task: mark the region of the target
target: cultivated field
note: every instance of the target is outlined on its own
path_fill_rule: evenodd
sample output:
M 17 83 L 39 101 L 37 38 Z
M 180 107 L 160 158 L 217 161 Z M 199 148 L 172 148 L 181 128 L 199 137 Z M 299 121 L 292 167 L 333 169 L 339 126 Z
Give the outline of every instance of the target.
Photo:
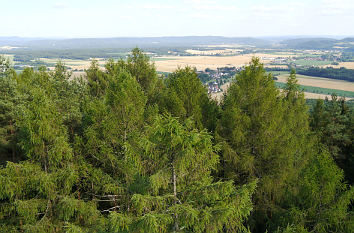
M 331 95 L 329 95 L 314 93 L 304 92 L 306 100 L 307 99 L 325 99 L 326 97 L 330 100 L 331 99 Z M 351 98 L 346 98 L 346 100 L 349 100 L 353 98 Z
M 311 86 L 325 88 L 341 90 L 348 91 L 353 91 L 354 93 L 354 82 L 350 82 L 339 80 L 324 78 L 307 76 L 303 75 L 297 75 L 299 74 L 296 75 L 298 82 L 298 84 L 307 86 Z M 290 76 L 286 74 L 284 74 L 277 76 L 278 80 L 276 81 L 286 83 L 287 79 Z
M 354 62 L 340 62 L 339 65 L 327 65 L 322 67 L 330 67 L 337 68 L 344 67 L 348 69 L 354 69 Z
M 299 84 L 307 86 L 310 86 L 326 88 L 335 89 L 339 90 L 352 91 L 354 92 L 354 83 L 350 82 L 347 82 L 339 80 L 327 79 L 307 76 L 301 75 L 297 75 L 298 81 Z M 331 95 L 325 94 L 316 93 L 304 92 L 306 100 L 307 99 L 323 99 L 327 98 L 331 99 Z M 223 95 L 227 90 L 230 84 L 231 83 L 227 83 L 223 85 L 222 84 L 221 88 L 224 92 L 215 93 L 211 93 L 211 97 L 219 101 L 221 100 Z M 281 82 L 286 82 L 288 75 L 283 75 L 277 76 L 278 80 L 276 81 Z M 354 98 L 350 98 L 346 97 L 346 100 L 350 100 Z
M 74 70 L 76 69 L 79 70 L 83 70 L 89 68 L 90 64 L 91 64 L 91 60 L 81 60 L 65 59 L 61 59 L 61 60 L 65 65 L 65 66 L 69 67 Z M 41 58 L 40 60 L 53 66 L 60 60 L 58 59 L 53 59 Z M 98 65 L 103 65 L 107 62 L 103 59 L 95 59 L 98 60 Z
M 196 67 L 197 70 L 205 70 L 206 68 L 215 69 L 228 66 L 229 67 L 240 67 L 245 65 L 249 63 L 254 56 L 259 57 L 262 63 L 269 64 L 273 59 L 280 58 L 284 58 L 284 56 L 275 54 L 266 54 L 256 53 L 254 54 L 249 54 L 233 56 L 218 57 L 216 56 L 170 56 L 160 57 L 164 60 L 156 60 L 155 64 L 158 71 L 167 72 L 171 72 L 175 70 L 179 67 L 183 67 L 187 66 Z
M 199 50 L 189 49 L 184 51 L 188 53 L 189 53 L 193 55 L 235 55 L 235 54 L 243 51 L 244 50 L 237 49 L 233 49 L 225 48 L 227 49 L 223 49 L 207 50 Z

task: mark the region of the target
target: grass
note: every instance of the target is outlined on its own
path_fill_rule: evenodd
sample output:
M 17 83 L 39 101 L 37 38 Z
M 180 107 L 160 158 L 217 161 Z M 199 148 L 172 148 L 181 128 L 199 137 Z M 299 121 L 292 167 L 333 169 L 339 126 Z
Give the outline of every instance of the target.
M 284 75 L 288 75 L 291 74 L 287 71 L 271 71 L 268 73 L 270 73 L 274 76 Z
M 153 61 L 162 61 L 173 60 L 177 60 L 177 58 L 173 58 L 163 57 L 150 57 L 150 60 Z
M 325 88 L 309 86 L 304 85 L 300 85 L 300 89 L 301 89 L 305 92 L 321 94 L 328 95 L 337 94 L 338 96 L 345 97 L 354 98 L 354 92 L 350 91 L 339 90 L 335 89 Z M 276 86 L 281 89 L 283 89 L 284 88 L 286 84 L 281 82 L 276 82 Z
M 331 63 L 331 61 L 326 61 L 328 60 L 322 61 L 316 60 L 312 60 L 298 59 L 300 60 L 295 60 L 294 63 L 299 66 L 319 66 L 330 65 Z

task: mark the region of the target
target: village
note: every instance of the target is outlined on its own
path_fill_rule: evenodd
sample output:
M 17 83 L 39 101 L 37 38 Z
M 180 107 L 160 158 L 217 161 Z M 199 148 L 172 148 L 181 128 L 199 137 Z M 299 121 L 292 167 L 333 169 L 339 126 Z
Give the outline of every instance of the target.
M 198 71 L 198 76 L 203 83 L 205 84 L 208 89 L 208 94 L 221 92 L 223 91 L 221 87 L 225 83 L 230 81 L 235 75 L 243 69 L 243 67 L 221 67 L 214 70 L 208 68 L 203 71 Z

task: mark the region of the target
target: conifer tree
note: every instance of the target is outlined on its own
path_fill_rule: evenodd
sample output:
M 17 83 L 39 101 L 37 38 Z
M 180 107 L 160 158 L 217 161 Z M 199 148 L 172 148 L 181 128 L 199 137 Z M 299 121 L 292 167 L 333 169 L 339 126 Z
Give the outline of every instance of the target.
M 84 166 L 73 159 L 74 155 L 68 138 L 67 127 L 63 124 L 64 114 L 61 110 L 59 103 L 59 91 L 55 88 L 56 84 L 54 80 L 42 67 L 38 72 L 28 69 L 24 70 L 17 80 L 16 90 L 21 97 L 21 101 L 17 106 L 16 125 L 19 131 L 19 144 L 26 159 L 25 161 L 18 163 L 7 162 L 6 167 L 0 169 L 0 186 L 4 188 L 0 190 L 1 207 L 0 228 L 2 232 L 64 232 L 71 229 L 83 231 L 104 229 L 104 220 L 97 208 L 95 202 L 80 199 L 79 184 L 83 176 L 82 170 Z M 105 179 L 101 178 L 103 185 Z
M 107 86 L 107 78 L 105 72 L 100 69 L 99 65 L 97 60 L 92 60 L 90 67 L 86 71 L 85 70 L 86 74 L 87 83 L 89 87 L 89 91 L 92 96 L 99 97 L 103 96 L 106 93 L 104 92 Z
M 350 184 L 354 184 L 354 174 L 352 168 L 354 164 L 353 144 L 354 138 L 354 128 L 353 124 L 354 120 L 354 113 L 346 104 L 344 99 L 338 99 L 336 95 L 332 95 L 332 99 L 324 101 L 322 100 L 318 100 L 311 115 L 311 127 L 319 138 L 320 142 L 326 146 L 327 146 L 331 154 L 335 160 L 338 166 L 344 169 L 346 179 Z
M 354 199 L 354 188 L 344 183 L 344 173 L 335 163 L 331 155 L 323 147 L 318 150 L 315 150 L 305 167 L 301 170 L 300 177 L 293 186 L 294 188 L 288 190 L 286 197 L 288 211 L 283 213 L 279 218 L 278 226 L 290 226 L 278 232 L 285 232 L 292 228 L 297 231 L 302 232 L 351 232 L 354 226 L 354 216 L 352 211 L 350 211 L 350 206 Z
M 211 131 L 215 130 L 216 115 L 217 117 L 218 109 L 216 103 L 208 98 L 207 91 L 206 89 L 198 77 L 196 71 L 190 67 L 180 68 L 168 76 L 166 83 L 167 88 L 160 101 L 160 107 L 162 112 L 165 111 L 172 113 L 174 116 L 178 116 L 182 119 L 186 119 L 192 116 L 198 129 L 207 128 Z
M 132 76 L 136 78 L 137 81 L 140 85 L 143 90 L 146 94 L 148 96 L 152 95 L 154 91 L 156 85 L 157 79 L 157 75 L 155 67 L 150 61 L 150 59 L 147 55 L 143 53 L 143 51 L 138 48 L 134 48 L 131 52 L 131 53 L 128 57 L 126 63 L 126 69 Z
M 139 147 L 129 153 L 143 155 L 140 161 L 141 165 L 138 181 L 134 186 L 135 193 L 132 195 L 130 209 L 125 212 L 122 210 L 111 213 L 111 220 L 118 231 L 143 232 L 219 232 L 228 231 L 236 232 L 247 231 L 247 228 L 243 225 L 243 221 L 250 213 L 252 206 L 250 197 L 255 187 L 254 182 L 236 189 L 231 181 L 214 182 L 210 174 L 215 168 L 218 162 L 218 157 L 216 153 L 216 147 L 212 146 L 211 136 L 205 131 L 199 131 L 192 128 L 192 124 L 189 120 L 182 125 L 177 119 L 170 116 L 163 116 L 156 119 L 153 125 L 148 127 L 145 136 L 141 138 Z
M 15 124 L 16 110 L 16 106 L 19 102 L 19 98 L 16 92 L 16 74 L 12 68 L 8 59 L 6 59 L 2 56 L 0 56 L 0 164 L 4 163 L 9 160 L 15 161 L 19 159 L 16 155 L 17 154 L 16 137 L 17 130 Z
M 260 179 L 259 186 L 254 197 L 255 203 L 255 210 L 250 220 L 253 232 L 263 232 L 271 225 L 276 215 L 280 213 L 284 195 L 286 192 L 289 181 L 296 179 L 301 168 L 306 151 L 305 143 L 308 135 L 306 107 L 303 95 L 298 89 L 294 72 L 290 77 L 283 97 L 276 88 L 271 74 L 267 74 L 258 58 L 253 58 L 250 64 L 236 76 L 236 80 L 230 86 L 224 98 L 217 136 L 222 144 L 222 176 L 232 178 L 238 183 L 243 183 L 256 178 Z
M 146 103 L 146 97 L 138 82 L 126 71 L 120 67 L 117 69 L 109 71 L 106 75 L 107 80 L 105 92 L 105 95 L 100 98 L 88 98 L 83 105 L 83 124 L 82 128 L 83 132 L 83 142 L 84 152 L 92 158 L 94 166 L 100 166 L 106 172 L 114 177 L 128 177 L 131 173 L 129 165 L 126 160 L 127 143 L 132 143 L 138 138 L 142 130 L 144 121 L 144 114 Z

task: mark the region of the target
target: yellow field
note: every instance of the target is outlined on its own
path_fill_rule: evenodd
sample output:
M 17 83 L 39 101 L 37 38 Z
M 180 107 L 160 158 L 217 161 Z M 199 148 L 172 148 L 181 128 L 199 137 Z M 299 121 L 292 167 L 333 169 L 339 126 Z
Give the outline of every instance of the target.
M 215 48 L 242 48 L 246 46 L 239 44 L 217 44 L 215 45 L 201 45 L 202 47 Z M 255 47 L 253 46 L 248 46 L 251 47 Z
M 240 52 L 244 50 L 234 49 L 226 49 L 216 50 L 218 49 L 212 50 L 208 50 L 202 51 L 204 50 L 199 50 L 187 49 L 189 50 L 185 50 L 185 52 L 195 55 L 217 55 L 215 54 L 224 55 L 230 55 Z
M 171 72 L 175 70 L 179 67 L 183 67 L 187 66 L 196 67 L 197 70 L 205 70 L 206 68 L 215 69 L 220 67 L 231 66 L 240 67 L 245 65 L 249 63 L 254 56 L 259 57 L 262 63 L 267 64 L 271 63 L 271 59 L 280 58 L 285 56 L 274 54 L 266 54 L 257 53 L 253 54 L 249 54 L 233 56 L 218 57 L 210 56 L 170 56 L 158 57 L 163 59 L 155 62 L 156 67 L 158 71 Z M 294 54 L 290 56 L 295 56 Z
M 354 62 L 340 62 L 339 65 L 327 65 L 322 67 L 330 67 L 337 68 L 344 67 L 348 69 L 354 69 Z
M 311 93 L 305 92 L 304 95 L 305 93 L 305 98 L 308 99 L 325 99 L 327 97 L 330 101 L 331 97 L 330 95 L 319 94 L 317 93 Z M 346 98 L 346 100 L 349 100 L 353 98 L 351 98 Z
M 284 69 L 288 69 L 288 66 L 286 65 L 274 65 L 268 64 L 270 65 L 266 65 L 263 67 L 270 68 L 275 68 Z
M 67 66 L 73 69 L 76 69 L 81 70 L 89 68 L 90 64 L 91 64 L 91 60 L 81 60 L 65 59 L 61 59 L 62 62 Z M 40 60 L 47 63 L 55 65 L 59 60 L 60 59 L 55 59 L 41 58 Z M 103 59 L 95 59 L 98 60 L 99 65 L 103 65 L 107 62 Z
M 302 75 L 297 75 L 298 83 L 299 84 L 307 86 L 311 86 L 325 88 L 341 90 L 348 91 L 354 91 L 354 82 L 350 82 L 339 80 L 330 79 L 324 78 L 314 77 Z M 286 74 L 283 75 L 281 75 L 277 76 L 278 80 L 276 81 L 286 83 L 286 79 L 290 76 Z

